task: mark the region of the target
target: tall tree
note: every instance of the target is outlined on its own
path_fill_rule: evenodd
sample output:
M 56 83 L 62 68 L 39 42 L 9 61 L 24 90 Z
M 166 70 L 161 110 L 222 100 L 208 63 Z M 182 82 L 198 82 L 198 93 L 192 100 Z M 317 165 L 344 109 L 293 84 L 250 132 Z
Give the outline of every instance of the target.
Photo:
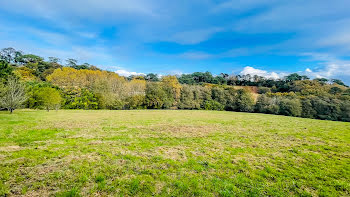
M 150 82 L 152 83 L 148 83 L 146 87 L 146 94 L 145 103 L 148 109 L 149 108 L 154 109 L 169 108 L 172 103 L 172 99 L 170 99 L 168 94 L 164 91 L 162 85 L 156 82 Z
M 57 64 L 62 61 L 58 58 L 56 57 L 48 57 L 49 59 L 49 63 L 55 63 Z
M 335 84 L 341 85 L 347 87 L 344 82 L 338 79 L 332 79 L 332 81 L 331 79 L 332 83 L 337 83 Z
M 3 80 L 7 80 L 7 79 L 12 73 L 13 69 L 14 68 L 5 61 L 4 60 L 0 60 L 0 83 Z
M 33 54 L 25 54 L 27 55 L 22 55 L 17 58 L 18 63 L 23 64 L 34 63 L 32 64 L 39 63 L 40 63 L 44 61 L 45 60 L 41 57 Z
M 16 109 L 20 107 L 25 101 L 26 100 L 25 89 L 24 85 L 19 82 L 18 79 L 14 78 L 15 77 L 10 77 L 7 82 L 2 89 L 0 95 L 0 105 L 4 108 L 8 109 L 11 113 Z
M 18 58 L 23 55 L 21 51 L 16 51 L 14 48 L 10 47 L 9 48 L 5 48 L 0 51 L 0 59 L 5 61 L 9 63 L 17 63 Z
M 181 89 L 181 85 L 178 81 L 176 76 L 169 76 L 171 75 L 162 77 L 162 81 L 163 88 L 168 94 L 172 96 L 174 101 L 173 105 L 175 106 L 179 100 L 180 99 Z
M 74 59 L 70 58 L 66 60 L 66 65 L 70 67 L 76 67 L 77 65 L 77 63 L 78 61 Z
M 154 82 L 159 81 L 158 75 L 153 73 L 150 73 L 145 76 L 145 80 L 149 81 L 153 81 Z

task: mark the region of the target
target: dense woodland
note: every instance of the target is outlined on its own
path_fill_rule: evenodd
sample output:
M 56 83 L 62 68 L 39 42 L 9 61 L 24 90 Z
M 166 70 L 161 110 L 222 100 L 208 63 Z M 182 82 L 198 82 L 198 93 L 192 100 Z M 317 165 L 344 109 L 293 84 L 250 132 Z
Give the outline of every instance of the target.
M 278 80 L 267 79 L 260 76 L 242 75 L 231 75 L 223 73 L 216 76 L 208 72 L 198 72 L 176 76 L 164 76 L 160 77 L 156 74 L 151 73 L 144 76 L 137 76 L 123 77 L 113 72 L 102 70 L 95 66 L 85 63 L 81 65 L 74 59 L 67 59 L 64 64 L 58 58 L 50 57 L 46 60 L 40 56 L 24 53 L 11 48 L 5 48 L 0 51 L 0 108 L 12 111 L 20 107 L 49 110 L 54 109 L 109 109 L 113 110 L 124 109 L 189 109 L 220 110 L 263 113 L 310 118 L 344 121 L 350 121 L 350 88 L 344 84 L 341 80 L 320 78 L 312 79 L 295 73 Z

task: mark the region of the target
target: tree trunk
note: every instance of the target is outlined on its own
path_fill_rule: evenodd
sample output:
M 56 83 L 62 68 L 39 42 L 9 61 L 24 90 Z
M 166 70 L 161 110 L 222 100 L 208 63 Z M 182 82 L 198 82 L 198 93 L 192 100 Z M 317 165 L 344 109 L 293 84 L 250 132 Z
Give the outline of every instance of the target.
M 49 107 L 47 105 L 47 112 L 49 112 Z
M 10 109 L 10 114 L 14 113 L 13 112 L 13 109 L 11 107 Z

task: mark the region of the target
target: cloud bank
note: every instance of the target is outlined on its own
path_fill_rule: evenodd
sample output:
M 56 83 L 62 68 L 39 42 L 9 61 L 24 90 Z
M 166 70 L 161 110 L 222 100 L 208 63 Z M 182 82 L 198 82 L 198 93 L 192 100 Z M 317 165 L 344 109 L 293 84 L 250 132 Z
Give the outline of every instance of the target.
M 268 79 L 279 79 L 286 75 L 287 74 L 282 73 L 270 72 L 264 70 L 258 69 L 255 68 L 250 66 L 246 66 L 240 73 L 242 75 L 249 75 L 253 76 L 255 75 L 264 77 Z
M 115 73 L 120 74 L 118 75 L 128 77 L 133 75 L 136 76 L 142 75 L 146 75 L 145 73 L 141 73 L 128 71 L 123 69 L 118 69 L 120 70 L 116 70 Z

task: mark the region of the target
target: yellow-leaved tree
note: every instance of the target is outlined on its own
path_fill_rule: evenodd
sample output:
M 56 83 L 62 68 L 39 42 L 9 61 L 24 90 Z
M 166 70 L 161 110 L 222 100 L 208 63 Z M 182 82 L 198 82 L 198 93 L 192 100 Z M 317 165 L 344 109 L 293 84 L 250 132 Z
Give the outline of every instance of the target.
M 173 106 L 176 106 L 179 101 L 181 94 L 181 90 L 182 86 L 181 85 L 178 81 L 176 76 L 167 75 L 169 76 L 163 76 L 161 82 L 164 88 L 167 92 L 171 94 L 174 100 Z
M 55 85 L 62 87 L 70 87 L 89 88 L 93 87 L 96 82 L 102 80 L 124 80 L 124 78 L 119 76 L 118 74 L 112 72 L 96 70 L 90 70 L 84 69 L 78 70 L 73 68 L 67 67 L 63 67 L 65 68 L 60 68 L 55 70 L 52 74 L 48 75 L 46 79 L 51 82 Z
M 39 79 L 34 75 L 34 70 L 30 69 L 26 67 L 23 66 L 18 68 L 14 71 L 14 74 L 18 77 L 23 81 L 35 81 Z

